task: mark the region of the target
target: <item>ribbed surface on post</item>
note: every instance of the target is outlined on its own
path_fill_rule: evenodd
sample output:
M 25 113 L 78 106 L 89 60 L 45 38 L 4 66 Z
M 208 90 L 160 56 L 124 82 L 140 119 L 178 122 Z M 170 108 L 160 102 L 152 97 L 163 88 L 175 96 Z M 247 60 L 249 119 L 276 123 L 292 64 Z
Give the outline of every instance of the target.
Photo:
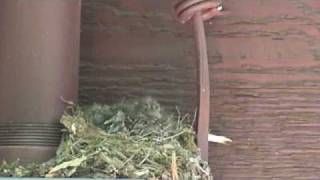
M 25 162 L 42 161 L 49 159 L 53 154 L 60 141 L 60 129 L 59 120 L 65 109 L 65 104 L 61 101 L 61 97 L 67 100 L 76 101 L 78 88 L 78 70 L 80 35 L 80 18 L 81 0 L 0 0 L 0 84 L 1 88 L 0 95 L 0 161 L 4 159 L 9 160 L 14 160 L 18 158 Z

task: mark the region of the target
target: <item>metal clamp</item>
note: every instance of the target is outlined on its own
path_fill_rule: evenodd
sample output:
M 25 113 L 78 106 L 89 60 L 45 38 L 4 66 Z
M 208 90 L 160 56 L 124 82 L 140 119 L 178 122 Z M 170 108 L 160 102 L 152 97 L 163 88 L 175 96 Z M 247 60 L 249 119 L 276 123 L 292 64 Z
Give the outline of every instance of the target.
M 209 131 L 210 111 L 210 84 L 209 71 L 208 58 L 206 38 L 204 26 L 204 21 L 208 20 L 212 18 L 221 14 L 220 11 L 223 9 L 221 3 L 211 0 L 184 0 L 176 4 L 175 8 L 176 16 L 179 22 L 183 23 L 183 24 L 193 20 L 194 31 L 195 35 L 197 49 L 198 55 L 198 96 L 199 98 L 198 102 L 198 106 L 197 121 L 195 127 L 197 134 L 197 143 L 200 149 L 200 153 L 203 160 L 208 160 L 208 135 Z

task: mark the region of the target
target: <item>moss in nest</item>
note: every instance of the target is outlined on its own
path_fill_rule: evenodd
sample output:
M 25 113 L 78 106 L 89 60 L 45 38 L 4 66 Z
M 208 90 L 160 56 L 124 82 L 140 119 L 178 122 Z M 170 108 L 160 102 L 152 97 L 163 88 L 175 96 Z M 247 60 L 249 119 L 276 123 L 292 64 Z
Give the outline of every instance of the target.
M 17 163 L 9 164 L 4 162 L 0 167 L 0 176 L 31 177 L 91 177 L 96 178 L 100 177 L 107 178 L 123 177 L 134 178 L 157 179 L 175 179 L 178 177 L 181 179 L 210 179 L 211 172 L 207 162 L 201 160 L 195 142 L 195 133 L 192 127 L 192 120 L 188 115 L 182 116 L 178 113 L 171 113 L 162 108 L 158 102 L 151 98 L 143 98 L 143 99 L 123 101 L 112 106 L 95 104 L 87 107 L 77 107 L 72 114 L 66 114 L 62 117 L 61 122 L 65 127 L 64 133 L 61 144 L 57 151 L 56 156 L 51 160 L 42 164 L 34 164 L 22 166 Z

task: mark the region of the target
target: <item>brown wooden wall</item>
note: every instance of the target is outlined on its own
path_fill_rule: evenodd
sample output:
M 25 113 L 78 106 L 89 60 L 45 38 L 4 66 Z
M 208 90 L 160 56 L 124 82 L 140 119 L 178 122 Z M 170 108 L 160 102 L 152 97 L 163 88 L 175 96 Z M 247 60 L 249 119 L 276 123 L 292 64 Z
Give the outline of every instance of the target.
M 210 162 L 215 172 L 216 180 L 262 180 L 266 179 L 285 180 L 320 180 L 320 174 L 320 4 L 319 0 L 225 0 L 225 6 L 229 13 L 224 17 L 215 19 L 207 26 L 209 46 L 212 92 L 212 110 L 211 127 L 213 132 L 231 137 L 235 142 L 230 146 L 210 145 Z M 83 9 L 80 97 L 82 103 L 89 103 L 94 101 L 110 103 L 124 97 L 153 96 L 168 105 L 178 105 L 186 111 L 192 111 L 195 107 L 195 55 L 192 34 L 188 26 L 178 25 L 173 19 L 171 10 L 172 0 L 84 0 Z

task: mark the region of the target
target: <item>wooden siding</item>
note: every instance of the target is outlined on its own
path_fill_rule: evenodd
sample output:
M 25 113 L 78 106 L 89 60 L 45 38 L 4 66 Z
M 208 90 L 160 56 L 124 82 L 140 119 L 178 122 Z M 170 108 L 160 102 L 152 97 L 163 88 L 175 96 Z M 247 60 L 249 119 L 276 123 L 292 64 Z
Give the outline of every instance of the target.
M 207 24 L 210 59 L 212 94 L 212 109 L 211 128 L 213 132 L 231 137 L 235 142 L 230 146 L 210 145 L 210 162 L 217 180 L 261 180 L 265 179 L 288 180 L 320 180 L 320 30 L 320 4 L 318 0 L 225 0 L 226 16 L 217 18 Z M 83 0 L 83 14 L 81 60 L 80 99 L 82 103 L 101 102 L 112 103 L 124 97 L 154 96 L 167 106 L 178 105 L 185 111 L 193 111 L 195 107 L 196 86 L 195 51 L 190 26 L 178 25 L 172 17 L 172 0 Z

